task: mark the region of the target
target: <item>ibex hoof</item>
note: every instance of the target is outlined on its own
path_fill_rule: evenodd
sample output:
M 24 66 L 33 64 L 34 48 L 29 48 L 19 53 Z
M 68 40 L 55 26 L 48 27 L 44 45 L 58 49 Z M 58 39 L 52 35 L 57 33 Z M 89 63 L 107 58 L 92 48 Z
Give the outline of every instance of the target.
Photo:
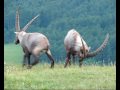
M 79 65 L 80 69 L 82 66 L 83 65 Z
M 54 68 L 54 64 L 53 66 L 52 64 L 50 68 Z
M 52 68 L 54 68 L 54 66 L 49 67 Z
M 21 66 L 24 67 L 26 65 L 24 64 Z
M 31 69 L 32 67 L 32 65 L 28 65 L 27 69 Z
M 64 68 L 68 67 L 67 66 L 67 64 L 65 62 Z
M 54 68 L 54 61 L 53 63 L 52 61 L 51 66 L 50 68 Z

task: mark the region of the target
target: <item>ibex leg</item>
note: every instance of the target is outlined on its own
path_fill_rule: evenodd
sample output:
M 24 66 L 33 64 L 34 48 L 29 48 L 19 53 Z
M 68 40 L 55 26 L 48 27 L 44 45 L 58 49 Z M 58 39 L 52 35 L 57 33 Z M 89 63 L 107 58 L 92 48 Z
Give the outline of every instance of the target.
M 83 58 L 80 58 L 79 63 L 79 67 L 81 67 L 83 63 Z
M 23 57 L 23 62 L 22 66 L 24 67 L 26 65 L 26 61 L 27 55 L 25 53 Z
M 70 58 L 68 64 L 69 62 L 69 67 L 71 64 L 71 60 Z
M 71 55 L 73 56 L 73 65 L 75 65 L 75 55 Z
M 28 61 L 28 68 L 29 70 L 32 66 L 30 64 L 30 58 L 31 54 L 29 54 L 27 55 Z
M 37 55 L 33 55 L 34 57 L 34 62 L 31 64 L 32 66 L 38 64 L 39 62 L 39 55 L 35 56 Z
M 54 66 L 54 60 L 51 54 L 51 53 L 49 49 L 46 53 L 46 54 L 50 60 L 51 62 L 51 68 L 55 67 Z
M 67 53 L 66 61 L 64 67 L 65 68 L 66 67 L 69 62 L 70 64 L 70 53 Z

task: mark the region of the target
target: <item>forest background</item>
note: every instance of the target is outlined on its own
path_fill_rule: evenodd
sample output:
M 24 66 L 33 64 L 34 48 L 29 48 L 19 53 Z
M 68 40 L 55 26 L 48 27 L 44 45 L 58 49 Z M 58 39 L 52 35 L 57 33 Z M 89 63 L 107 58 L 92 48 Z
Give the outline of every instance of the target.
M 91 48 L 91 52 L 92 51 L 99 47 L 102 43 L 107 33 L 111 34 L 110 35 L 110 38 L 108 44 L 102 53 L 93 58 L 90 62 L 96 61 L 97 62 L 103 62 L 103 60 L 105 64 L 107 64 L 111 62 L 116 62 L 116 1 L 114 0 L 34 0 L 36 1 L 30 0 L 4 0 L 4 45 L 6 45 L 13 44 L 15 36 L 14 32 L 15 30 L 15 17 L 18 6 L 20 7 L 20 24 L 21 28 L 25 26 L 29 20 L 30 20 L 39 13 L 40 15 L 33 23 L 29 28 L 30 29 L 26 31 L 29 32 L 38 32 L 42 33 L 47 36 L 50 42 L 51 46 L 51 50 L 52 54 L 56 61 L 57 62 L 65 61 L 66 53 L 64 45 L 64 40 L 65 36 L 69 30 L 74 28 L 75 29 L 81 34 L 83 38 Z M 47 60 L 46 56 L 42 55 L 40 60 Z

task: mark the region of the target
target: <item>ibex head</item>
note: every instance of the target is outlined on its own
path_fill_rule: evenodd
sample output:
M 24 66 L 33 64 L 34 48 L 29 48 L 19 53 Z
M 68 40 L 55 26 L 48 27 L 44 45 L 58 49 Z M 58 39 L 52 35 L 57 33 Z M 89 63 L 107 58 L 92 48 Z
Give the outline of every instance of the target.
M 82 44 L 82 47 L 80 47 L 80 52 L 83 54 L 79 56 L 84 57 L 85 57 L 90 50 L 91 47 L 89 47 L 86 45 L 88 44 L 84 45 L 82 37 L 80 36 Z
M 104 49 L 107 43 L 109 38 L 109 34 L 107 34 L 105 40 L 104 41 L 99 48 L 98 47 L 95 51 L 89 52 L 90 48 L 91 47 L 86 48 L 83 42 L 82 38 L 81 37 L 82 44 L 82 48 L 83 46 L 82 51 L 84 56 L 83 57 L 83 58 L 87 58 L 96 56 L 101 50 L 102 52 L 103 47 Z
M 19 18 L 19 10 L 17 10 L 16 13 L 16 24 L 15 22 L 16 29 L 16 33 L 15 31 L 16 36 L 15 40 L 15 44 L 19 44 L 20 42 L 20 40 L 25 33 L 26 35 L 26 31 L 31 24 L 39 15 L 36 16 L 23 27 L 25 28 L 20 29 Z

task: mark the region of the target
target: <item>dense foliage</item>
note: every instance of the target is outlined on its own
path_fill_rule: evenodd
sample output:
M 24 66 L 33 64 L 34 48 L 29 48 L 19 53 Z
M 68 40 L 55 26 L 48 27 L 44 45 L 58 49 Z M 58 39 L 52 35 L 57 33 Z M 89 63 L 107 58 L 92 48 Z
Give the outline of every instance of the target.
M 106 34 L 109 33 L 110 35 L 109 43 L 102 53 L 95 57 L 95 60 L 103 60 L 107 62 L 116 60 L 116 1 L 114 0 L 11 0 L 4 0 L 4 36 L 5 40 L 4 43 L 13 43 L 15 35 L 14 36 L 15 26 L 15 18 L 16 10 L 19 5 L 20 9 L 20 21 L 21 29 L 30 20 L 35 16 L 40 13 L 39 19 L 38 17 L 35 22 L 30 26 L 28 31 L 26 32 L 39 32 L 45 34 L 48 38 L 50 42 L 51 46 L 51 50 L 53 55 L 56 60 L 64 59 L 66 54 L 63 41 L 66 34 L 70 29 L 75 28 L 82 36 L 89 46 L 91 46 L 91 51 L 94 50 L 100 46 L 104 39 Z

